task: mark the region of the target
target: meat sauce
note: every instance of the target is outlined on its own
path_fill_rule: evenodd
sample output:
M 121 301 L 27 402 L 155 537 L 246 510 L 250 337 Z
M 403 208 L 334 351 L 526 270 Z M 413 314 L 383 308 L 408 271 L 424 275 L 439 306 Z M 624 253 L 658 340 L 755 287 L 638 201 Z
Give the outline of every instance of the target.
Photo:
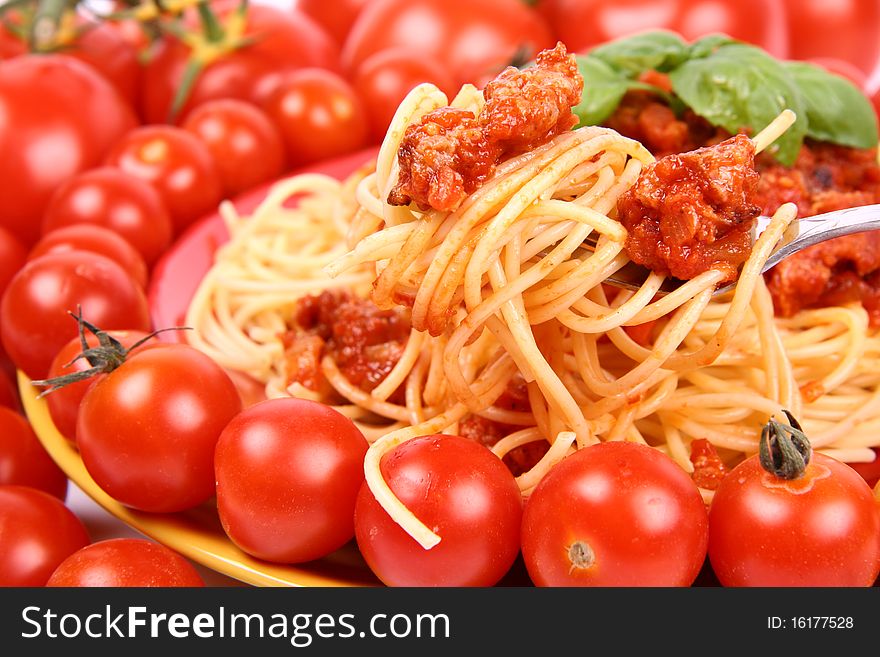
M 857 149 L 806 140 L 793 167 L 784 167 L 767 155 L 759 155 L 754 162 L 759 176 L 756 188 L 750 197 L 761 213 L 770 215 L 784 202 L 796 203 L 800 216 L 805 217 L 836 209 L 880 202 L 880 172 L 876 149 Z M 858 301 L 867 309 L 872 327 L 880 327 L 880 233 L 870 232 L 841 237 L 809 248 L 786 259 L 765 275 L 777 315 L 790 316 L 805 308 L 844 304 Z M 707 146 L 716 146 L 730 136 L 689 111 L 677 117 L 668 106 L 643 91 L 628 94 L 606 125 L 629 137 L 639 140 L 659 158 Z M 634 243 L 634 259 L 651 263 L 651 254 L 644 255 Z

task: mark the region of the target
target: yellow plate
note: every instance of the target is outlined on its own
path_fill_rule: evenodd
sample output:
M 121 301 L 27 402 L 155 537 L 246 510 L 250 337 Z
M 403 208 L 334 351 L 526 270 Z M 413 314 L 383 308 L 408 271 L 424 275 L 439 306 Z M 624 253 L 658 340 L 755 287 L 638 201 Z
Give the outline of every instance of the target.
M 235 546 L 222 529 L 214 505 L 210 502 L 193 510 L 171 514 L 153 514 L 136 511 L 118 503 L 97 485 L 87 471 L 73 443 L 60 434 L 52 422 L 45 399 L 38 398 L 38 390 L 32 386 L 27 376 L 19 371 L 18 382 L 25 411 L 36 434 L 53 459 L 72 481 L 99 505 L 132 528 L 208 568 L 246 583 L 259 586 L 374 586 L 379 583 L 369 570 L 353 543 L 320 560 L 291 566 L 268 563 L 249 556 Z

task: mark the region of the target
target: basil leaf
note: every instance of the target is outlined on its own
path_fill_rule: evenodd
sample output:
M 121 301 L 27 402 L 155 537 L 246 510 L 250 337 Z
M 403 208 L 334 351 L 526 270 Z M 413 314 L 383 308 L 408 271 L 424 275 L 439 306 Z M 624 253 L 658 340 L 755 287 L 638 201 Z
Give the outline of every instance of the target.
M 688 59 L 699 59 L 710 56 L 721 47 L 730 44 L 737 43 L 737 41 L 726 34 L 719 33 L 705 36 L 694 42 L 689 46 Z
M 676 67 L 688 57 L 688 46 L 678 35 L 670 31 L 657 30 L 638 34 L 611 42 L 591 50 L 588 54 L 605 62 L 615 69 L 633 78 L 648 70 L 666 72 Z
M 859 148 L 870 148 L 877 145 L 878 139 L 877 119 L 871 103 L 858 88 L 847 79 L 833 74 L 818 66 L 803 62 L 786 62 L 785 66 L 802 93 L 808 125 L 807 135 L 818 140 Z
M 787 69 L 783 64 L 758 48 L 740 43 L 719 46 L 710 54 L 701 59 L 688 60 L 670 73 L 673 90 L 693 111 L 714 125 L 720 126 L 732 134 L 745 130 L 753 135 L 762 129 L 784 109 L 788 108 L 795 112 L 799 119 L 768 150 L 784 165 L 791 166 L 795 161 L 807 129 L 807 123 L 802 96 Z
M 630 81 L 622 74 L 603 61 L 589 55 L 578 55 L 576 58 L 579 71 L 583 77 L 584 83 L 581 100 L 579 104 L 573 108 L 573 112 L 578 116 L 579 120 L 578 126 L 591 125 L 599 125 L 614 112 L 628 88 Z

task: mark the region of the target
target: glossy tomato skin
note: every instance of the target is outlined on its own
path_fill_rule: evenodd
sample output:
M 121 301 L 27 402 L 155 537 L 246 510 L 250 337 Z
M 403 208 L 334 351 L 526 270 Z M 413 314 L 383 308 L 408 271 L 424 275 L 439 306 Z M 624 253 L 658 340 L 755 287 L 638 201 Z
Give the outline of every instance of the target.
M 104 330 L 119 329 L 149 330 L 150 320 L 145 292 L 116 262 L 99 254 L 81 251 L 46 254 L 27 263 L 11 281 L 0 303 L 0 337 L 12 361 L 32 379 L 41 379 L 46 375 L 52 360 L 63 345 L 78 334 L 77 323 L 70 314 L 81 307 L 84 318 Z
M 764 471 L 757 456 L 746 459 L 729 473 L 715 492 L 709 514 L 710 528 L 709 555 L 713 570 L 722 584 L 728 586 L 870 586 L 877 578 L 880 567 L 880 509 L 873 498 L 870 487 L 851 467 L 815 451 L 803 477 L 792 481 L 786 481 Z
M 566 458 L 551 469 L 531 493 L 524 509 L 522 535 L 522 552 L 530 578 L 537 586 L 689 586 L 695 580 L 705 560 L 708 536 L 707 513 L 701 495 L 689 476 L 669 457 L 646 445 L 624 442 L 607 442 L 584 448 Z
M 357 151 L 368 144 L 368 125 L 363 105 L 350 84 L 338 74 L 320 68 L 304 68 L 285 75 L 261 103 L 261 107 L 279 129 L 284 142 L 288 163 L 292 166 L 300 166 Z
M 280 176 L 285 168 L 284 146 L 279 131 L 264 112 L 252 104 L 235 99 L 218 99 L 205 102 L 194 109 L 182 123 L 182 127 L 196 136 L 207 145 L 217 166 L 225 196 L 229 198 Z
M 76 515 L 57 498 L 40 490 L 23 486 L 6 485 L 0 487 L 0 535 L 3 539 L 0 543 L 0 586 L 31 587 L 44 586 L 56 567 L 71 554 L 88 544 L 90 540 L 86 528 Z
M 79 408 L 83 398 L 90 385 L 94 382 L 93 377 L 57 388 L 45 397 L 49 413 L 53 423 L 58 431 L 69 440 L 74 441 L 76 436 L 76 424 Z M 79 336 L 73 338 L 60 349 L 53 359 L 48 370 L 47 378 L 53 378 L 87 370 L 91 367 L 87 359 L 76 357 L 83 352 Z M 143 331 L 131 331 L 109 330 L 108 334 L 119 341 L 124 347 L 129 348 L 149 334 Z M 98 340 L 92 333 L 86 333 L 87 344 L 93 347 L 98 345 Z M 152 340 L 145 345 L 156 344 Z
M 134 352 L 119 368 L 95 381 L 85 394 L 77 418 L 76 441 L 86 468 L 99 486 L 120 503 L 146 512 L 177 512 L 197 506 L 214 494 L 213 454 L 218 437 L 229 420 L 241 410 L 241 401 L 232 380 L 212 359 L 188 345 L 169 344 Z
M 146 288 L 148 280 L 147 267 L 140 253 L 124 238 L 111 230 L 98 225 L 88 224 L 78 224 L 57 229 L 46 234 L 34 245 L 28 256 L 28 261 L 50 253 L 63 253 L 73 251 L 84 251 L 97 253 L 117 262 L 142 288 Z
M 342 64 L 351 73 L 372 54 L 393 47 L 405 48 L 416 54 L 433 58 L 449 71 L 457 88 L 466 83 L 482 84 L 511 63 L 531 60 L 539 51 L 553 46 L 555 41 L 544 20 L 525 3 L 515 0 L 376 0 L 364 7 L 352 27 L 342 52 Z
M 171 218 L 158 191 L 147 181 L 126 173 L 115 167 L 106 166 L 96 168 L 80 174 L 64 182 L 50 198 L 42 223 L 42 235 L 62 227 L 79 224 L 91 224 L 103 226 L 116 232 L 129 241 L 139 252 L 148 266 L 152 265 L 171 245 L 173 230 Z
M 0 296 L 1 298 L 8 284 L 25 263 L 27 258 L 27 250 L 18 239 L 5 229 L 0 226 Z
M 222 190 L 219 172 L 208 147 L 194 135 L 178 127 L 163 125 L 149 125 L 130 131 L 117 142 L 107 156 L 105 164 L 116 167 L 128 174 L 151 184 L 160 196 L 171 217 L 174 233 L 179 234 L 198 218 L 215 210 L 222 197 Z
M 513 476 L 504 464 L 484 446 L 460 436 L 434 435 L 410 439 L 382 457 L 380 466 L 384 478 L 395 495 L 425 524 L 441 537 L 441 542 L 427 551 L 396 524 L 376 500 L 366 483 L 361 486 L 355 510 L 355 528 L 358 547 L 372 570 L 385 584 L 392 586 L 493 586 L 508 572 L 518 553 L 522 510 L 521 494 Z
M 318 559 L 341 547 L 354 537 L 354 502 L 363 479 L 363 460 L 369 445 L 353 422 L 328 406 L 307 400 L 283 398 L 264 401 L 248 408 L 232 420 L 223 431 L 217 444 L 215 459 L 217 505 L 223 528 L 235 544 L 249 554 L 271 562 L 297 563 Z
M 21 411 L 21 405 L 17 389 L 13 381 L 13 375 L 6 372 L 6 368 L 3 361 L 0 359 L 0 407 L 7 408 L 17 411 Z
M 776 57 L 785 58 L 789 52 L 789 34 L 784 25 L 786 11 L 783 0 L 742 0 L 723 2 L 712 0 L 540 0 L 537 6 L 539 12 L 547 19 L 556 37 L 563 41 L 570 51 L 582 52 L 604 42 L 646 30 L 665 29 L 677 32 L 689 41 L 713 33 L 725 33 L 738 39 L 761 46 Z
M 46 586 L 51 587 L 204 587 L 204 581 L 195 568 L 182 556 L 161 544 L 144 539 L 119 538 L 100 541 L 80 549 L 61 562 L 48 579 Z
M 347 36 L 359 13 L 370 0 L 339 0 L 331 3 L 324 0 L 297 0 L 296 8 L 307 15 L 325 30 L 337 43 L 341 47 L 344 43 Z
M 248 9 L 248 22 L 245 35 L 253 38 L 251 44 L 224 56 L 208 65 L 202 72 L 181 112 L 174 120 L 181 120 L 196 106 L 208 100 L 220 98 L 235 98 L 257 103 L 285 71 L 312 66 L 338 70 L 338 47 L 322 28 L 301 12 L 251 4 Z M 190 50 L 179 41 L 167 36 L 160 44 L 144 71 L 142 89 L 142 116 L 147 123 L 161 123 L 169 121 L 172 101 L 183 77 Z
M 403 48 L 392 48 L 374 54 L 362 62 L 353 75 L 352 84 L 362 102 L 370 123 L 370 138 L 373 143 L 381 143 L 400 103 L 411 90 L 421 83 L 432 83 L 451 98 L 457 90 L 450 74 L 438 63 L 429 57 L 417 54 Z
M 55 463 L 43 447 L 30 425 L 23 416 L 9 408 L 0 407 L 0 485 L 15 485 L 26 486 L 42 490 L 62 500 L 66 499 L 68 483 L 67 477 Z
M 51 195 L 60 184 L 75 174 L 97 165 L 120 136 L 136 125 L 135 115 L 112 86 L 89 66 L 71 57 L 63 55 L 26 55 L 0 63 L 0 150 L 3 154 L 0 163 L 0 223 L 28 247 L 38 239 L 42 216 Z

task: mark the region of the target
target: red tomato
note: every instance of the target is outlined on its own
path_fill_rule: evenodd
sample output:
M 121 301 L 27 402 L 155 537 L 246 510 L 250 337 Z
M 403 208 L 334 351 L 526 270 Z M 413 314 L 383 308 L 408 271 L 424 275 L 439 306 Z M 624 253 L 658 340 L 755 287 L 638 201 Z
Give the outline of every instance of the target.
M 223 431 L 217 444 L 215 460 L 217 505 L 223 528 L 235 544 L 251 555 L 271 562 L 296 563 L 318 559 L 339 548 L 353 538 L 355 500 L 363 478 L 363 460 L 369 445 L 353 422 L 328 406 L 315 402 L 291 398 L 282 398 L 261 402 L 245 410 L 231 421 Z
M 352 78 L 355 91 L 363 103 L 369 121 L 372 143 L 380 143 L 384 138 L 388 127 L 400 103 L 413 88 L 424 82 L 432 83 L 451 97 L 457 90 L 450 74 L 438 63 L 429 57 L 417 54 L 405 49 L 398 48 L 381 51 L 367 58 L 357 69 Z
M 698 575 L 705 560 L 708 536 L 707 513 L 701 495 L 688 474 L 666 455 L 645 445 L 625 442 L 608 442 L 581 449 L 557 464 L 534 489 L 526 504 L 523 519 L 522 552 L 530 578 L 537 586 L 690 586 Z
M 777 57 L 784 58 L 788 56 L 789 39 L 784 24 L 786 12 L 782 0 L 741 0 L 722 2 L 710 0 L 539 0 L 538 10 L 548 21 L 556 37 L 563 41 L 570 51 L 584 51 L 604 42 L 650 29 L 668 29 L 679 33 L 689 41 L 711 33 L 725 33 L 735 38 L 761 46 Z
M 874 486 L 880 479 L 880 448 L 872 448 L 876 456 L 872 462 L 847 463 L 851 467 L 865 479 L 869 486 Z
M 55 463 L 43 447 L 27 420 L 18 413 L 8 408 L 0 407 L 0 485 L 12 484 L 31 487 L 44 491 L 62 500 L 66 498 L 68 481 L 66 476 Z
M 151 184 L 159 193 L 171 217 L 175 233 L 179 234 L 195 220 L 216 209 L 222 197 L 222 191 L 219 172 L 207 146 L 191 133 L 176 127 L 164 125 L 142 126 L 129 132 L 114 146 L 104 162 Z
M 44 586 L 56 567 L 71 554 L 88 544 L 90 539 L 82 522 L 58 498 L 37 489 L 21 486 L 6 485 L 0 487 L 0 586 L 31 587 Z
M 359 150 L 368 143 L 368 125 L 362 104 L 349 83 L 338 75 L 330 71 L 314 68 L 305 68 L 286 75 L 260 105 L 279 129 L 285 145 L 288 163 L 292 166 L 299 166 L 321 160 L 329 159 Z
M 518 554 L 522 510 L 521 495 L 513 475 L 502 462 L 484 446 L 460 436 L 433 435 L 410 439 L 382 457 L 380 466 L 384 478 L 393 492 L 412 513 L 440 536 L 441 542 L 427 551 L 393 521 L 376 500 L 366 483 L 361 486 L 355 510 L 355 529 L 358 546 L 370 568 L 384 583 L 394 586 L 492 586 L 507 573 Z
M 111 229 L 129 241 L 139 252 L 148 266 L 152 265 L 171 243 L 173 229 L 170 216 L 159 193 L 150 183 L 128 174 L 114 167 L 99 167 L 75 176 L 61 185 L 51 197 L 43 219 L 42 228 L 43 235 L 64 226 L 80 224 L 96 224 Z
M 333 2 L 326 2 L 326 0 L 297 0 L 296 8 L 308 16 L 324 29 L 341 47 L 344 43 L 346 38 L 359 13 L 370 0 L 337 0 Z
M 875 71 L 880 61 L 880 2 L 876 0 L 843 0 L 835 3 L 824 0 L 783 0 L 786 7 L 785 22 L 790 34 L 790 48 L 789 57 L 793 59 L 809 59 L 817 57 L 831 57 L 846 61 L 868 75 Z
M 27 258 L 27 249 L 8 231 L 0 225 L 0 296 L 1 298 L 8 284 L 25 263 Z
M 68 439 L 76 440 L 76 422 L 82 399 L 94 379 L 85 380 L 68 384 L 53 390 L 45 397 L 50 416 L 57 430 Z M 92 367 L 86 358 L 77 358 L 82 352 L 80 337 L 74 337 L 60 349 L 51 362 L 47 376 L 50 379 L 78 372 L 86 371 Z M 147 336 L 145 331 L 119 331 L 106 331 L 112 337 L 117 340 L 127 349 Z M 90 347 L 99 345 L 98 338 L 89 332 L 85 338 Z M 151 341 L 145 344 L 155 344 Z
M 124 238 L 108 228 L 91 224 L 76 224 L 54 230 L 43 236 L 31 250 L 28 257 L 29 261 L 49 253 L 61 253 L 73 251 L 86 251 L 101 254 L 117 262 L 142 288 L 146 288 L 148 277 L 146 265 L 140 253 Z
M 880 572 L 880 510 L 867 483 L 849 466 L 815 451 L 803 476 L 793 480 L 784 480 L 764 470 L 757 455 L 746 459 L 726 476 L 715 493 L 709 513 L 710 531 L 708 551 L 713 570 L 724 586 L 871 586 Z
M 17 411 L 21 410 L 21 406 L 16 386 L 11 375 L 7 374 L 4 367 L 2 367 L 2 362 L 0 362 L 0 407 L 8 408 Z
M 104 329 L 120 329 L 149 330 L 150 318 L 144 290 L 117 263 L 99 254 L 80 251 L 48 254 L 28 263 L 10 283 L 0 305 L 0 337 L 12 361 L 32 379 L 40 379 L 46 375 L 52 360 L 64 344 L 77 335 L 77 322 L 69 315 L 81 307 L 85 319 Z
M 185 558 L 163 545 L 144 539 L 121 538 L 99 541 L 76 551 L 59 564 L 46 583 L 47 587 L 204 587 L 204 581 L 197 571 Z
M 275 82 L 283 72 L 303 67 L 320 67 L 334 69 L 338 68 L 338 49 L 330 37 L 308 17 L 296 10 L 286 11 L 277 8 L 252 4 L 248 7 L 248 23 L 244 34 L 251 39 L 247 44 L 221 57 L 202 70 L 179 116 L 185 116 L 191 109 L 208 100 L 219 98 L 235 98 L 257 102 Z M 144 71 L 142 90 L 142 115 L 147 123 L 161 123 L 169 120 L 172 102 L 183 78 L 190 52 L 188 48 L 175 38 L 167 37 L 162 40 Z
M 195 135 L 206 144 L 216 163 L 226 196 L 230 197 L 274 179 L 281 175 L 285 167 L 283 142 L 278 130 L 265 113 L 253 105 L 236 99 L 219 99 L 205 102 L 194 109 L 182 123 L 182 127 Z
M 76 174 L 97 165 L 117 139 L 136 124 L 135 116 L 111 85 L 90 67 L 71 57 L 62 55 L 27 55 L 0 63 L 0 150 L 3 154 L 0 165 L 0 223 L 26 245 L 33 244 L 38 237 L 43 213 L 51 195 L 61 183 Z
M 234 385 L 223 369 L 202 352 L 183 344 L 167 344 L 133 353 L 118 369 L 98 378 L 84 395 L 77 420 L 76 439 L 86 469 L 103 490 L 124 505 L 148 512 L 176 512 L 197 506 L 213 495 L 215 486 L 213 462 L 215 446 L 222 429 L 241 409 L 241 401 Z
M 519 0 L 376 0 L 364 7 L 351 29 L 342 52 L 343 66 L 351 73 L 372 54 L 393 47 L 401 47 L 415 54 L 432 58 L 449 71 L 457 88 L 466 83 L 479 83 L 493 77 L 507 65 L 532 59 L 539 51 L 554 46 L 554 40 L 545 22 L 535 11 Z

